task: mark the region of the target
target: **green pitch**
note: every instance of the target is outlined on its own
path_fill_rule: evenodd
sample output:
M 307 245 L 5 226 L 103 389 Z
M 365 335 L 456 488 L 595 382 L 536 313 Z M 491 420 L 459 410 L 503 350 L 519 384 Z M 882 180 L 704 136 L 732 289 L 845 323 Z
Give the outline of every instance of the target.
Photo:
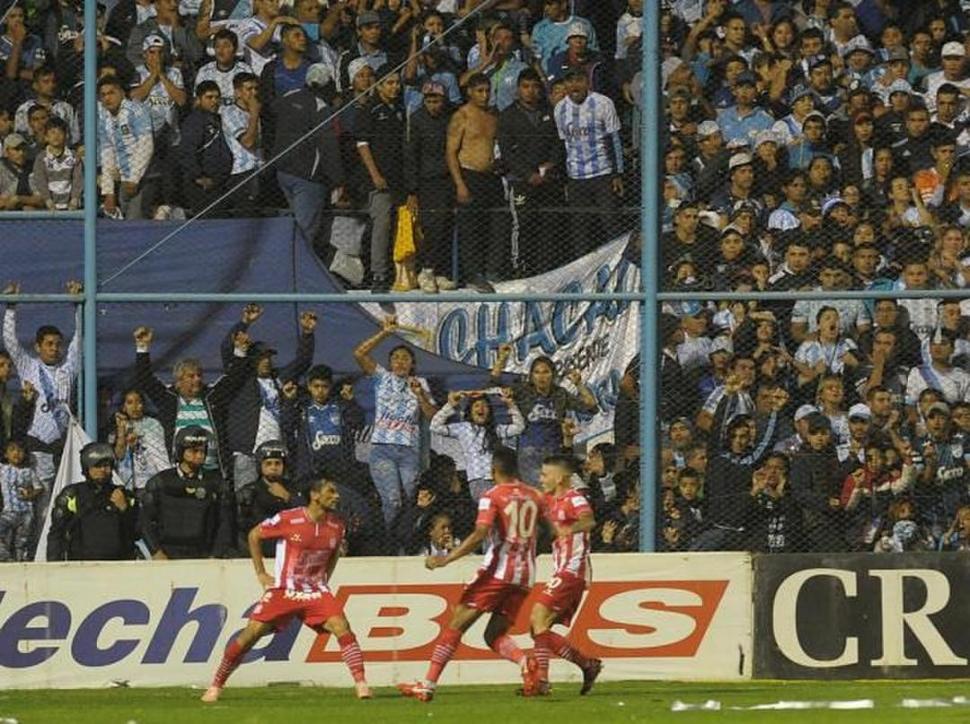
M 576 696 L 576 685 L 558 685 L 551 697 L 524 700 L 515 695 L 515 685 L 478 687 L 443 686 L 435 700 L 429 704 L 403 699 L 391 688 L 376 689 L 373 701 L 357 702 L 350 689 L 322 689 L 307 687 L 226 688 L 220 703 L 206 706 L 197 701 L 202 691 L 184 688 L 140 689 L 0 691 L 0 724 L 64 724 L 285 724 L 407 722 L 478 724 L 502 724 L 520 722 L 531 724 L 602 724 L 606 722 L 668 722 L 690 724 L 697 722 L 769 722 L 776 724 L 811 722 L 841 722 L 889 724 L 895 722 L 970 722 L 970 704 L 945 708 L 904 709 L 899 706 L 903 698 L 951 700 L 954 696 L 970 696 L 970 682 L 816 682 L 755 682 L 740 684 L 690 684 L 671 682 L 627 682 L 598 684 L 589 697 Z M 854 711 L 729 711 L 727 707 L 774 703 L 778 701 L 856 700 L 865 698 L 875 700 L 875 709 Z M 670 705 L 676 700 L 694 704 L 717 699 L 725 710 L 673 713 Z

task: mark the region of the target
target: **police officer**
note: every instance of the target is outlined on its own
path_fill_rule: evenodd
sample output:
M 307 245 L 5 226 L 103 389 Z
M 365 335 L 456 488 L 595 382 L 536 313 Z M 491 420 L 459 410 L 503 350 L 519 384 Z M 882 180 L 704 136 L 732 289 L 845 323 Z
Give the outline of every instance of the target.
M 208 451 L 209 433 L 199 425 L 182 428 L 175 436 L 174 447 L 176 466 L 158 473 L 148 481 L 142 499 L 141 534 L 154 559 L 185 558 L 202 558 L 228 554 L 233 509 L 227 505 L 223 479 L 217 470 L 204 470 L 203 465 Z
M 286 470 L 288 454 L 285 446 L 280 440 L 268 440 L 259 445 L 254 452 L 260 472 L 259 479 L 240 488 L 237 492 L 239 531 L 240 538 L 244 540 L 254 526 L 286 509 L 306 505 L 307 501 L 305 497 L 286 476 Z M 273 556 L 275 549 L 275 541 L 266 539 L 263 543 L 264 556 Z
M 123 487 L 113 484 L 112 478 L 115 462 L 113 447 L 106 443 L 93 442 L 84 446 L 80 453 L 81 466 L 85 481 L 67 486 L 54 501 L 47 545 L 47 561 L 72 560 L 112 560 L 133 559 L 135 551 L 134 543 L 136 536 L 134 500 Z

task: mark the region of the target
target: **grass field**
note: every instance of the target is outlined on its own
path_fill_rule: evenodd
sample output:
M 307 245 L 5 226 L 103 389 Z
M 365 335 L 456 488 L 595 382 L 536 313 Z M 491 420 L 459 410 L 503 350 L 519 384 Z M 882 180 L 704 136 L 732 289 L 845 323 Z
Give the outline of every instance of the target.
M 755 682 L 740 684 L 706 684 L 666 682 L 626 682 L 598 684 L 589 697 L 577 697 L 575 685 L 559 685 L 551 697 L 525 700 L 514 695 L 515 686 L 443 687 L 430 705 L 401 698 L 395 689 L 377 689 L 374 701 L 357 702 L 349 690 L 284 687 L 227 689 L 219 704 L 206 706 L 197 701 L 201 691 L 186 688 L 142 689 L 0 691 L 0 724 L 97 724 L 276 724 L 333 722 L 457 723 L 600 724 L 607 722 L 763 722 L 782 724 L 808 722 L 888 723 L 893 722 L 970 722 L 970 705 L 913 710 L 899 706 L 904 698 L 950 700 L 955 696 L 970 695 L 970 682 Z M 784 701 L 873 699 L 876 707 L 868 710 L 752 711 L 728 710 L 732 706 L 746 706 Z M 723 711 L 671 712 L 671 704 L 676 700 L 692 703 L 718 700 Z

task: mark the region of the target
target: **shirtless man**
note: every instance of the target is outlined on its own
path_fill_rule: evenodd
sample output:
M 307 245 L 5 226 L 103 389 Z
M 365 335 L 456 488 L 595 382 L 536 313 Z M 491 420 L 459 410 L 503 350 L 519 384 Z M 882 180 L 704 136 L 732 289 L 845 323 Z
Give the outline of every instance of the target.
M 479 292 L 488 293 L 495 291 L 490 282 L 500 280 L 503 260 L 508 257 L 506 238 L 502 232 L 504 217 L 492 211 L 503 206 L 503 188 L 500 178 L 495 172 L 494 148 L 497 132 L 497 114 L 489 108 L 490 82 L 484 75 L 476 74 L 469 78 L 467 86 L 468 102 L 453 115 L 448 128 L 446 155 L 449 171 L 454 183 L 459 206 L 458 227 L 462 273 L 469 287 Z

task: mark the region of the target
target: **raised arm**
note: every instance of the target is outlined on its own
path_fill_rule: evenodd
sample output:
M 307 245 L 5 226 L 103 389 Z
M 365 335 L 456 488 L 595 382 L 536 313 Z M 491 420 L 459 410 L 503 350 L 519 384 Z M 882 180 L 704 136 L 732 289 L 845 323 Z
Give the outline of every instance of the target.
M 168 389 L 152 371 L 150 356 L 150 346 L 153 340 L 153 331 L 150 327 L 140 326 L 133 332 L 136 348 L 136 359 L 134 369 L 135 386 L 143 390 L 156 406 L 160 407 L 168 394 Z
M 377 367 L 377 363 L 371 356 L 371 352 L 383 341 L 394 333 L 397 328 L 397 321 L 395 316 L 387 316 L 382 323 L 382 329 L 376 334 L 360 343 L 353 351 L 353 355 L 357 363 L 365 374 L 369 375 L 373 375 Z
M 297 341 L 297 349 L 294 359 L 283 366 L 278 371 L 279 380 L 295 380 L 306 372 L 311 366 L 315 350 L 315 331 L 317 324 L 317 313 L 310 311 L 306 311 L 300 314 L 299 325 L 299 333 Z

